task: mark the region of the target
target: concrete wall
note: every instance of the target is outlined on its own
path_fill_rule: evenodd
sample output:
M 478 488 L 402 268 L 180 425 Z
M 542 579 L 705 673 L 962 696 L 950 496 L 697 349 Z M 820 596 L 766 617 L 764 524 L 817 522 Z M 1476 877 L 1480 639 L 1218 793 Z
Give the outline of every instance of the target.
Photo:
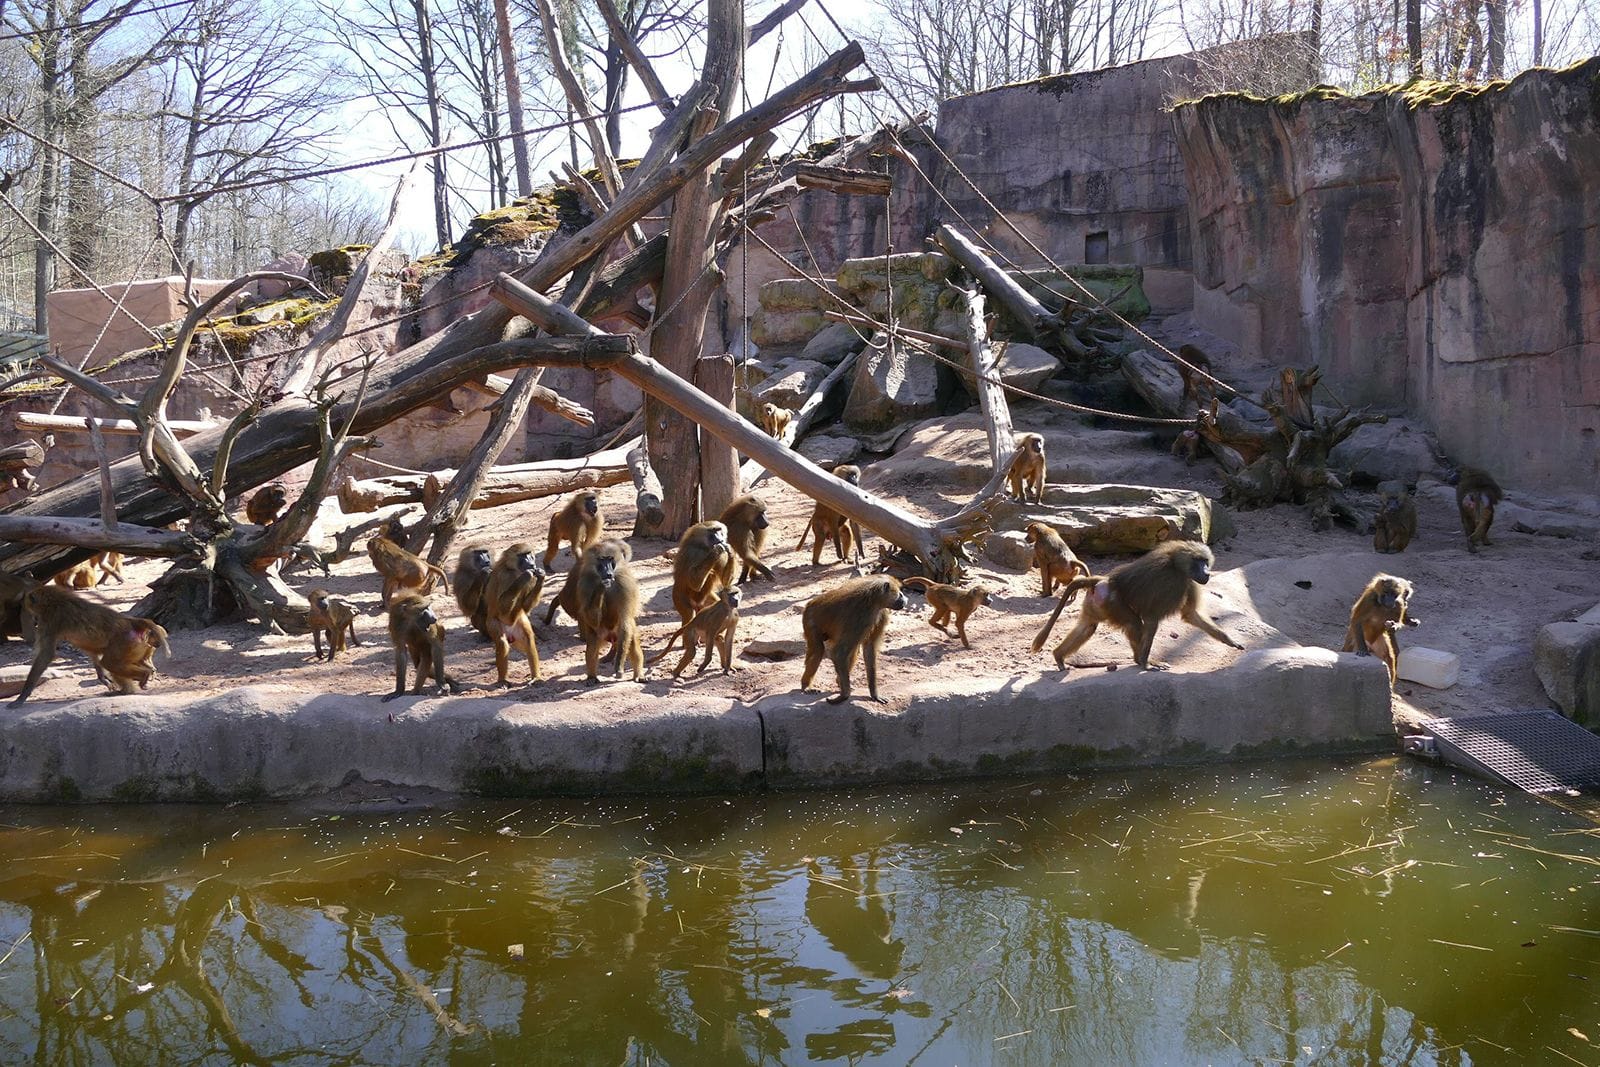
M 1451 456 L 1488 469 L 1508 485 L 1592 491 L 1600 475 L 1600 58 L 1563 71 L 1530 71 L 1513 82 L 1435 102 L 1410 100 L 1398 93 L 1280 103 L 1217 95 L 1173 112 L 1192 205 L 1196 316 L 1204 326 L 1237 341 L 1246 353 L 1292 364 L 1318 363 L 1343 401 L 1404 408 L 1426 420 Z

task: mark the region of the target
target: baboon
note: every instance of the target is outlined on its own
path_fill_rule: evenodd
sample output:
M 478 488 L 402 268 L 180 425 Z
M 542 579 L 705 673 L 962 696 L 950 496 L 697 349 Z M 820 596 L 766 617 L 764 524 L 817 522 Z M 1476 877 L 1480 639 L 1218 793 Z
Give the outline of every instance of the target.
M 1408 615 L 1409 599 L 1415 590 L 1411 582 L 1395 576 L 1380 573 L 1368 583 L 1352 609 L 1342 650 L 1360 655 L 1376 654 L 1388 669 L 1391 689 L 1397 680 L 1399 650 L 1396 632 L 1403 626 L 1419 626 L 1421 621 Z
M 888 575 L 873 575 L 848 580 L 813 597 L 802 611 L 802 626 L 806 649 L 806 660 L 801 682 L 801 691 L 810 691 L 811 683 L 825 655 L 831 658 L 837 672 L 839 695 L 828 699 L 829 704 L 843 703 L 851 698 L 850 675 L 858 654 L 864 659 L 870 700 L 883 703 L 877 692 L 877 657 L 882 645 L 891 610 L 903 610 L 907 603 L 898 581 Z
M 721 589 L 716 603 L 697 614 L 673 634 L 665 647 L 647 662 L 653 664 L 666 656 L 672 649 L 679 636 L 683 636 L 685 644 L 682 658 L 672 672 L 677 679 L 693 658 L 699 640 L 704 642 L 705 652 L 697 672 L 703 672 L 709 664 L 713 651 L 720 651 L 723 675 L 732 672 L 732 649 L 739 616 L 738 611 L 742 591 L 736 586 Z
M 12 705 L 21 705 L 33 692 L 46 668 L 53 662 L 59 642 L 65 641 L 84 652 L 90 659 L 104 683 L 121 694 L 133 693 L 136 685 L 142 689 L 154 672 L 151 662 L 157 648 L 170 655 L 166 630 L 151 620 L 121 614 L 69 590 L 43 584 L 28 591 L 23 598 L 23 608 L 32 619 L 34 630 L 34 660 L 21 690 Z
M 603 526 L 603 517 L 599 509 L 598 495 L 591 489 L 576 494 L 550 518 L 548 545 L 543 562 L 546 572 L 552 567 L 563 540 L 571 541 L 574 565 L 588 546 L 600 539 Z
M 762 429 L 773 438 L 781 440 L 793 420 L 793 411 L 770 402 L 763 402 L 758 409 L 758 420 Z
M 1077 625 L 1052 651 L 1059 669 L 1067 670 L 1066 658 L 1087 642 L 1102 622 L 1122 630 L 1132 647 L 1136 664 L 1145 669 L 1164 670 L 1166 666 L 1150 661 L 1153 642 L 1162 621 L 1174 613 L 1213 638 L 1237 650 L 1244 647 L 1214 623 L 1203 610 L 1200 587 L 1209 581 L 1213 556 L 1209 548 L 1197 542 L 1173 541 L 1159 545 L 1138 559 L 1115 567 L 1107 576 L 1085 576 L 1069 582 L 1048 622 L 1037 634 L 1031 648 L 1040 651 L 1062 609 L 1075 598 L 1078 589 L 1088 590 Z
M 586 549 L 577 569 L 567 581 L 576 588 L 573 601 L 578 628 L 585 641 L 586 683 L 592 686 L 598 682 L 597 669 L 602 643 L 611 642 L 615 677 L 621 677 L 624 656 L 633 667 L 633 681 L 643 680 L 644 659 L 637 628 L 640 600 L 639 588 L 630 566 L 631 548 L 623 541 L 607 538 Z
M 376 536 L 368 541 L 368 551 L 375 569 L 383 579 L 380 602 L 386 607 L 395 593 L 401 590 L 414 591 L 425 595 L 431 593 L 435 577 L 444 583 L 445 590 L 449 592 L 450 586 L 442 569 L 410 552 L 385 536 Z
M 1380 501 L 1374 522 L 1374 548 L 1379 553 L 1403 552 L 1415 535 L 1417 528 L 1417 514 L 1413 499 L 1416 487 L 1397 481 L 1385 481 L 1377 487 Z
M 1191 466 L 1197 461 L 1202 438 L 1197 428 L 1188 428 L 1179 433 L 1174 440 L 1171 449 L 1171 454 L 1175 457 L 1181 456 L 1185 461 L 1186 466 Z
M 269 525 L 279 518 L 287 506 L 287 489 L 281 482 L 273 482 L 260 488 L 251 496 L 246 505 L 246 518 L 252 523 L 264 526 Z
M 1479 545 L 1491 545 L 1488 534 L 1493 521 L 1495 508 L 1504 496 L 1502 490 L 1488 473 L 1478 468 L 1461 467 L 1456 486 L 1456 499 L 1463 529 L 1468 539 L 1468 551 L 1475 553 Z
M 1042 588 L 1041 595 L 1047 597 L 1051 595 L 1057 583 L 1065 584 L 1080 576 L 1086 576 L 1090 573 L 1087 565 L 1077 558 L 1056 529 L 1048 524 L 1035 521 L 1027 524 L 1025 542 L 1034 546 L 1032 564 L 1040 569 Z
M 350 644 L 359 648 L 360 644 L 354 630 L 354 609 L 343 599 L 331 596 L 325 589 L 318 588 L 308 591 L 307 598 L 311 608 L 308 616 L 317 660 L 323 660 L 322 635 L 326 632 L 328 639 L 327 660 L 332 661 L 338 652 L 346 651 L 346 634 Z
M 1180 408 L 1192 397 L 1201 408 L 1216 395 L 1209 378 L 1211 363 L 1207 354 L 1194 344 L 1182 344 L 1176 353 L 1181 361 L 1176 364 L 1183 384 L 1183 390 L 1180 400 Z
M 935 583 L 925 577 L 911 577 L 900 583 L 905 587 L 913 587 L 913 583 L 922 583 L 925 598 L 934 612 L 929 620 L 930 625 L 947 633 L 949 624 L 952 620 L 964 648 L 971 649 L 965 629 L 965 621 L 978 607 L 990 605 L 991 590 L 981 583 L 965 588 L 947 584 Z
M 388 630 L 395 657 L 395 689 L 382 699 L 388 701 L 404 695 L 408 653 L 416 672 L 413 694 L 420 695 L 429 676 L 433 676 L 439 694 L 459 692 L 459 684 L 445 670 L 443 645 L 445 633 L 443 626 L 424 597 L 408 589 L 400 592 L 388 606 Z
M 766 538 L 769 525 L 766 506 L 761 497 L 747 493 L 731 502 L 719 517 L 719 521 L 726 527 L 729 545 L 742 564 L 738 582 L 742 584 L 751 580 L 753 574 L 769 581 L 775 581 L 775 574 L 758 559 Z
M 56 574 L 52 579 L 56 585 L 66 588 L 87 589 L 96 587 L 108 577 L 115 576 L 120 583 L 124 581 L 121 573 L 122 557 L 119 552 L 99 552 Z M 114 560 L 108 563 L 108 559 L 113 556 Z
M 524 652 L 528 658 L 531 683 L 543 680 L 537 650 L 529 614 L 539 603 L 546 575 L 536 561 L 536 550 L 532 544 L 518 542 L 504 550 L 491 569 L 484 595 L 488 631 L 494 645 L 498 685 L 508 685 L 509 656 L 512 649 Z
M 325 552 L 309 542 L 298 542 L 292 546 L 280 569 L 280 575 L 286 575 L 302 566 L 311 566 L 320 570 L 325 578 L 331 576 L 330 558 L 333 554 Z
M 807 537 L 815 534 L 812 566 L 819 565 L 825 539 L 833 540 L 840 563 L 852 558 L 852 542 L 855 561 L 860 562 L 863 540 L 859 523 L 818 501 L 796 547 L 796 552 L 804 547 Z M 831 470 L 833 475 L 852 485 L 859 485 L 861 474 L 859 467 L 842 463 Z
M 680 539 L 673 565 L 672 601 L 684 624 L 714 602 L 719 589 L 733 585 L 735 568 L 737 561 L 729 544 L 728 527 L 721 522 L 703 522 L 690 527 Z
M 408 542 L 408 532 L 401 518 L 400 512 L 390 516 L 385 524 L 383 536 L 403 548 Z
M 4 644 L 8 637 L 18 637 L 30 641 L 32 633 L 31 617 L 24 611 L 23 602 L 26 594 L 38 586 L 38 582 L 25 575 L 16 575 L 0 570 L 0 645 Z
M 1037 503 L 1042 502 L 1042 494 L 1046 479 L 1046 460 L 1043 435 L 1035 433 L 1020 433 L 1015 436 L 1015 451 L 1007 475 L 1011 494 L 1018 502 L 1030 502 Z
M 463 548 L 459 555 L 454 575 L 454 593 L 463 616 L 481 636 L 489 636 L 485 595 L 491 569 L 493 565 L 493 558 L 488 548 L 482 545 L 473 544 Z

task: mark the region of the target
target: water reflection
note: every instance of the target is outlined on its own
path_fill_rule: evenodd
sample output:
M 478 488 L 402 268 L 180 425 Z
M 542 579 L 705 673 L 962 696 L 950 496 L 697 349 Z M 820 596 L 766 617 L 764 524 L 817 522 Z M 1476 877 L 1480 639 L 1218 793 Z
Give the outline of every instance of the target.
M 1600 1062 L 1600 915 L 1596 895 L 1600 846 L 1591 827 L 1537 803 L 1417 765 L 1380 761 L 1336 767 L 1304 762 L 1237 771 L 1171 771 L 996 786 L 797 796 L 468 805 L 452 810 L 341 818 L 282 809 L 4 809 L 0 823 L 0 1063 L 71 1064 L 645 1064 L 892 1063 L 896 1064 L 1499 1063 Z

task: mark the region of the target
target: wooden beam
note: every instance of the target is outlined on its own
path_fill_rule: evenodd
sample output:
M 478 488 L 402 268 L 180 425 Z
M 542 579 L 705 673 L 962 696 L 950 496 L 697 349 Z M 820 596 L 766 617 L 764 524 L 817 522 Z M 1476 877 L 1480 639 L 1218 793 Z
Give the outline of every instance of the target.
M 0 540 L 24 543 L 69 546 L 95 550 L 116 550 L 143 556 L 177 557 L 189 555 L 199 550 L 199 544 L 184 532 L 119 523 L 113 528 L 96 519 L 47 517 L 0 514 Z
M 66 416 L 27 412 L 17 412 L 13 417 L 14 426 L 20 431 L 32 431 L 78 433 L 88 433 L 89 429 L 85 422 L 91 421 L 81 416 Z M 125 436 L 136 436 L 140 432 L 137 424 L 133 420 L 119 419 L 93 418 L 92 420 L 103 434 Z M 178 437 L 186 437 L 223 425 L 216 421 L 168 420 L 168 425 Z

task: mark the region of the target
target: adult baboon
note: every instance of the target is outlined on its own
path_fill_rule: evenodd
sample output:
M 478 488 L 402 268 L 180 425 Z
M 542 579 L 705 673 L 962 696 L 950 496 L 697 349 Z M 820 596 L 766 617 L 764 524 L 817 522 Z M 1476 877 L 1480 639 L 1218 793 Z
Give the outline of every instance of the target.
M 621 540 L 605 539 L 586 549 L 577 569 L 567 580 L 574 585 L 573 613 L 585 642 L 586 682 L 591 685 L 598 683 L 597 668 L 602 645 L 609 641 L 613 649 L 614 676 L 620 677 L 624 657 L 632 664 L 634 682 L 643 680 L 644 659 L 637 628 L 640 600 L 639 587 L 630 567 L 631 549 Z
M 1342 650 L 1360 655 L 1375 654 L 1387 667 L 1392 689 L 1397 679 L 1399 650 L 1397 632 L 1402 626 L 1420 626 L 1420 620 L 1408 616 L 1409 600 L 1415 591 L 1411 582 L 1395 576 L 1380 573 L 1368 583 L 1352 609 Z
M 732 501 L 719 516 L 719 521 L 726 527 L 729 546 L 743 565 L 738 580 L 742 584 L 751 580 L 753 575 L 769 581 L 775 581 L 774 573 L 758 559 L 770 527 L 765 502 L 757 495 L 747 494 Z
M 1413 498 L 1416 487 L 1397 481 L 1385 481 L 1377 487 L 1380 500 L 1374 523 L 1374 548 L 1380 553 L 1402 553 L 1415 536 L 1417 528 L 1417 514 Z
M 1015 452 L 1007 473 L 1011 495 L 1019 502 L 1042 503 L 1042 494 L 1046 479 L 1046 460 L 1043 435 L 1029 432 L 1015 435 Z
M 509 657 L 513 649 L 524 652 L 528 659 L 531 683 L 542 680 L 539 658 L 529 614 L 535 609 L 542 593 L 546 575 L 537 563 L 534 545 L 520 542 L 504 549 L 492 568 L 484 595 L 488 633 L 494 643 L 495 661 L 499 685 L 508 685 Z
M 673 563 L 673 579 L 672 600 L 681 622 L 686 623 L 696 614 L 713 603 L 719 589 L 733 585 L 737 560 L 729 543 L 728 528 L 722 522 L 703 522 L 690 527 L 681 537 Z
M 1191 625 L 1232 648 L 1244 648 L 1206 615 L 1201 604 L 1202 586 L 1209 581 L 1213 557 L 1209 548 L 1197 542 L 1171 541 L 1157 546 L 1136 560 L 1118 566 L 1104 577 L 1086 576 L 1069 582 L 1048 622 L 1035 637 L 1032 648 L 1039 652 L 1063 608 L 1082 590 L 1088 590 L 1077 624 L 1052 651 L 1058 668 L 1067 670 L 1066 658 L 1083 645 L 1103 622 L 1121 630 L 1128 639 L 1138 666 L 1159 671 L 1166 667 L 1149 659 L 1160 622 L 1175 613 Z
M 494 560 L 489 549 L 481 544 L 474 544 L 463 548 L 459 555 L 454 575 L 454 594 L 462 614 L 480 635 L 488 638 L 487 606 L 485 602 L 485 593 Z
M 430 675 L 434 678 L 438 694 L 459 692 L 459 684 L 445 671 L 443 646 L 445 633 L 443 626 L 424 597 L 411 591 L 398 593 L 388 607 L 388 632 L 394 648 L 395 664 L 395 689 L 382 699 L 388 701 L 404 695 L 408 654 L 416 673 L 413 695 L 420 695 Z
M 327 660 L 332 661 L 337 653 L 345 651 L 347 634 L 350 644 L 359 647 L 360 643 L 354 631 L 354 610 L 345 600 L 330 596 L 325 589 L 317 588 L 309 591 L 306 596 L 310 607 L 308 615 L 317 660 L 323 660 L 322 635 L 326 632 L 328 639 Z
M 1489 533 L 1496 507 L 1503 499 L 1503 492 L 1494 479 L 1485 471 L 1471 467 L 1462 467 L 1459 471 L 1456 487 L 1456 500 L 1464 533 L 1467 535 L 1469 552 L 1476 553 L 1479 545 L 1490 546 Z
M 828 703 L 839 704 L 851 698 L 850 675 L 858 655 L 864 660 L 870 700 L 882 703 L 877 691 L 877 657 L 883 642 L 891 611 L 905 609 L 906 599 L 897 580 L 887 575 L 871 575 L 846 581 L 813 597 L 802 611 L 802 627 L 806 648 L 806 660 L 801 682 L 801 691 L 808 691 L 824 656 L 831 658 L 837 673 L 839 695 L 828 699 Z
M 805 546 L 807 537 L 814 534 L 812 566 L 819 566 L 825 540 L 832 539 L 840 562 L 845 562 L 853 556 L 860 563 L 863 539 L 859 523 L 817 500 L 810 520 L 796 546 L 796 552 Z M 833 468 L 831 474 L 852 485 L 859 485 L 861 474 L 859 467 L 849 464 L 842 464 Z
M 22 604 L 32 621 L 34 632 L 34 657 L 27 677 L 12 706 L 21 705 L 33 692 L 46 669 L 54 659 L 60 641 L 70 644 L 87 654 L 103 682 L 122 695 L 132 693 L 136 687 L 143 688 L 153 674 L 152 658 L 156 648 L 170 655 L 166 629 L 149 619 L 125 615 L 93 602 L 72 591 L 52 585 L 41 585 L 26 592 Z

